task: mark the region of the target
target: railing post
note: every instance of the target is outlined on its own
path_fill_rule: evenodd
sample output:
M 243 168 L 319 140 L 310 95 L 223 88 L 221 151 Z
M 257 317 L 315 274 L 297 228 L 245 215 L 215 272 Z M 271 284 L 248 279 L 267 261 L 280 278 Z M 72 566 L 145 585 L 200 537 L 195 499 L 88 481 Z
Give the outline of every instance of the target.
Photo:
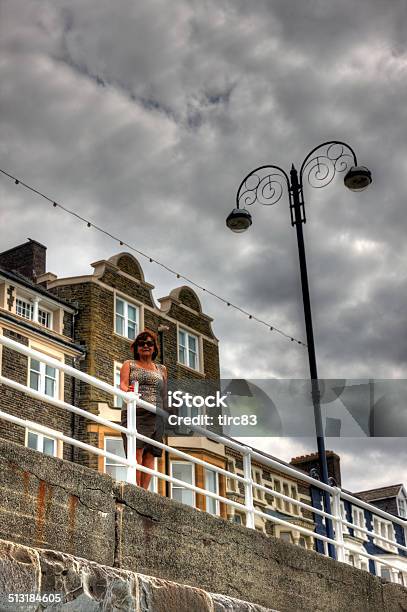
M 250 451 L 248 448 L 243 456 L 243 462 L 244 478 L 250 482 L 245 482 L 245 505 L 247 510 L 246 513 L 246 527 L 253 529 L 255 528 L 255 522 L 253 498 L 253 491 L 251 469 L 251 456 Z
M 127 457 L 132 463 L 127 469 L 127 483 L 136 484 L 137 462 L 136 454 L 137 442 L 136 412 L 137 400 L 139 398 L 138 389 L 138 383 L 135 383 L 134 400 L 127 403 Z
M 343 525 L 341 521 L 341 512 L 340 499 L 341 490 L 339 487 L 335 487 L 335 490 L 333 494 L 333 501 L 332 508 L 334 517 L 335 517 L 333 521 L 334 525 L 334 530 L 336 545 L 336 553 L 337 561 L 341 562 L 345 562 L 345 553 L 343 533 Z

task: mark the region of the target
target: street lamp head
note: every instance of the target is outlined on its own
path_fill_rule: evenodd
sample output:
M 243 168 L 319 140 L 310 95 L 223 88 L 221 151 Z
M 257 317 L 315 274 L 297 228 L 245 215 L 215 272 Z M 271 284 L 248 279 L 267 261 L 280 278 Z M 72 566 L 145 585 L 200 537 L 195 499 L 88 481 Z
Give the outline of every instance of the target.
M 354 166 L 349 170 L 344 178 L 344 183 L 346 187 L 353 191 L 361 191 L 367 188 L 372 182 L 372 178 L 371 173 L 366 167 L 362 166 Z
M 250 227 L 252 223 L 252 219 L 250 213 L 246 209 L 235 208 L 228 216 L 226 220 L 226 224 L 229 229 L 236 233 L 241 233 L 245 231 Z

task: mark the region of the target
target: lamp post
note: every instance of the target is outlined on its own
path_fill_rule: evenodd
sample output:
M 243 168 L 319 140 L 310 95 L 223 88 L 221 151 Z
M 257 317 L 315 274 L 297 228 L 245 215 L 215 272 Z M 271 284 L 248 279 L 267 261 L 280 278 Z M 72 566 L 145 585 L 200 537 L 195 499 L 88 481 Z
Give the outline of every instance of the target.
M 345 143 L 338 141 L 329 141 L 321 144 L 312 150 L 303 161 L 299 174 L 293 164 L 290 171 L 290 176 L 280 167 L 273 165 L 260 166 L 249 173 L 240 184 L 236 197 L 236 208 L 227 216 L 226 224 L 232 231 L 240 233 L 248 229 L 252 223 L 251 213 L 245 208 L 257 202 L 264 205 L 274 205 L 281 199 L 285 181 L 287 186 L 291 219 L 291 225 L 296 228 L 305 323 L 313 405 L 321 479 L 328 485 L 328 474 L 320 402 L 320 397 L 312 320 L 308 278 L 302 225 L 306 222 L 303 189 L 304 176 L 312 187 L 320 188 L 330 184 L 337 172 L 347 172 L 344 178 L 345 186 L 354 191 L 362 191 L 372 182 L 371 173 L 366 167 L 358 166 L 356 156 L 352 148 Z M 331 513 L 330 496 L 324 491 L 324 504 L 326 512 Z M 334 539 L 331 520 L 326 520 L 327 536 Z M 336 558 L 334 547 L 329 545 L 330 556 Z

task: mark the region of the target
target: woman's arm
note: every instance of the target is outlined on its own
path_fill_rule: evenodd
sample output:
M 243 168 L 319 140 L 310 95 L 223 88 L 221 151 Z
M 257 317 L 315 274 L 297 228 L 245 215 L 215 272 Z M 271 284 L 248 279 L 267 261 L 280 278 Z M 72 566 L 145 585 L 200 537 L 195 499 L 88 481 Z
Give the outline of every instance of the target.
M 128 360 L 126 361 L 125 361 L 121 368 L 120 373 L 120 389 L 125 392 L 129 392 L 129 385 L 130 365 L 130 361 Z

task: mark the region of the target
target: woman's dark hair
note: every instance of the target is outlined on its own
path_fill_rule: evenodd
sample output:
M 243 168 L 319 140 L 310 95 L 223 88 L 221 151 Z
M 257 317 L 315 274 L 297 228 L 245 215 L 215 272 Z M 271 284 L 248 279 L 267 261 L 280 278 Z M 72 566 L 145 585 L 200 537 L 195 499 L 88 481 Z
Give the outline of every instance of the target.
M 150 338 L 154 341 L 154 350 L 152 356 L 152 360 L 155 360 L 159 352 L 158 346 L 157 337 L 155 333 L 147 329 L 137 335 L 130 348 L 133 349 L 134 357 L 135 360 L 139 359 L 138 346 L 139 342 L 148 340 Z

